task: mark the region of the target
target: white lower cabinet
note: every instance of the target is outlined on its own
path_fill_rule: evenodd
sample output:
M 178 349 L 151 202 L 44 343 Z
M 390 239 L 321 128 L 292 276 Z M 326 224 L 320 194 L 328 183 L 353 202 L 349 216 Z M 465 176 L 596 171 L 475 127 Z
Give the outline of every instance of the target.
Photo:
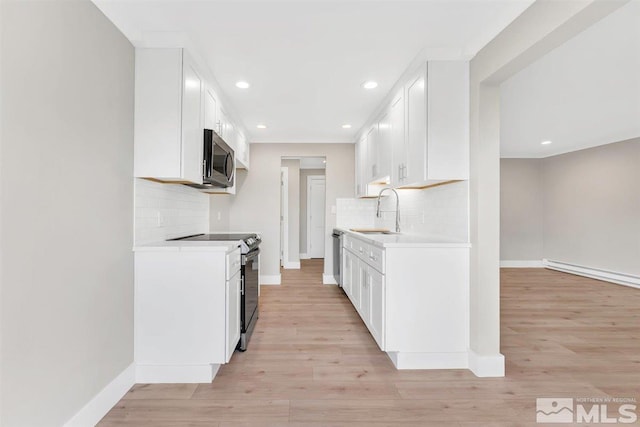
M 358 238 L 355 233 L 347 233 L 344 238 L 343 264 L 345 268 L 345 291 L 381 350 L 385 351 L 398 369 L 455 369 L 468 367 L 468 317 L 469 249 L 467 244 L 438 245 L 433 244 L 384 247 L 373 242 Z
M 136 249 L 135 258 L 135 296 L 134 308 L 136 381 L 142 383 L 208 383 L 214 378 L 220 365 L 229 362 L 240 337 L 240 303 L 241 281 L 239 248 L 229 250 L 225 248 L 203 249 L 190 247 L 169 249 L 165 247 Z
M 235 350 L 236 346 L 240 339 L 241 328 L 240 327 L 240 315 L 241 303 L 240 299 L 241 291 L 241 275 L 239 270 L 232 279 L 226 281 L 226 310 L 227 314 L 226 319 L 226 352 L 225 363 L 229 362 Z
M 369 268 L 369 291 L 370 311 L 368 327 L 372 335 L 380 347 L 384 349 L 384 315 L 385 311 L 384 300 L 385 296 L 384 287 L 384 275 L 373 268 Z

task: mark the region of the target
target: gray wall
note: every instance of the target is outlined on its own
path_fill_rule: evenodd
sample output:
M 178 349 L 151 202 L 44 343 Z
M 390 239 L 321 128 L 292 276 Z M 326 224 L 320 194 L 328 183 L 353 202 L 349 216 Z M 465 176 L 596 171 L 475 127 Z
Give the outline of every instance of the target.
M 542 163 L 542 159 L 500 159 L 501 177 L 500 200 L 501 204 L 500 255 L 500 260 L 541 260 L 543 256 L 543 218 Z
M 335 223 L 335 214 L 331 214 L 331 206 L 335 206 L 337 198 L 345 198 L 354 197 L 354 144 L 270 144 L 258 143 L 251 146 L 251 168 L 248 174 L 238 176 L 237 195 L 233 197 L 230 208 L 230 228 L 234 230 L 263 232 L 261 262 L 261 275 L 279 275 L 279 239 L 280 227 L 279 223 L 280 203 L 279 187 L 281 160 L 282 156 L 297 157 L 327 157 L 326 180 L 326 207 L 325 274 L 332 274 L 332 256 L 331 233 Z
M 133 183 L 132 179 L 134 48 L 91 2 L 74 0 L 59 2 L 3 2 L 2 26 L 2 71 L 1 200 L 2 316 L 1 317 L 2 426 L 60 426 L 76 413 L 105 386 L 133 362 Z
M 307 253 L 307 181 L 307 177 L 313 175 L 325 175 L 325 169 L 301 169 L 300 172 L 300 253 Z
M 640 177 L 640 138 L 541 159 L 501 159 L 502 204 L 501 235 L 501 245 L 502 259 L 547 259 L 640 276 Z M 524 254 L 534 256 L 539 253 L 539 242 L 529 231 L 540 227 L 538 218 L 542 219 L 543 243 L 541 255 L 536 258 L 523 258 Z M 535 207 L 538 193 L 542 194 L 542 215 Z M 539 190 L 532 189 L 539 182 Z M 534 176 L 539 169 L 539 180 Z M 517 186 L 522 186 L 521 192 L 517 192 Z M 515 232 L 518 228 L 527 231 Z
M 288 167 L 288 260 L 290 262 L 296 263 L 300 261 L 299 251 L 300 229 L 300 160 L 282 160 L 282 167 Z
M 557 156 L 544 159 L 543 180 L 545 210 L 544 219 L 544 258 L 623 273 L 640 275 L 640 138 Z

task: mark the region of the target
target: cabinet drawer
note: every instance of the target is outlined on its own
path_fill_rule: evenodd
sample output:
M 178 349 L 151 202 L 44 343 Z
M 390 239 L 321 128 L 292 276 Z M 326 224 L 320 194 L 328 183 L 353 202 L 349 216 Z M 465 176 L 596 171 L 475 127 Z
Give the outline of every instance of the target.
M 383 249 L 373 245 L 369 245 L 368 250 L 366 254 L 366 262 L 375 269 L 379 272 L 384 274 L 384 251 Z
M 227 255 L 226 260 L 226 280 L 228 280 L 235 276 L 236 273 L 240 271 L 241 267 L 241 255 L 240 248 L 238 248 Z

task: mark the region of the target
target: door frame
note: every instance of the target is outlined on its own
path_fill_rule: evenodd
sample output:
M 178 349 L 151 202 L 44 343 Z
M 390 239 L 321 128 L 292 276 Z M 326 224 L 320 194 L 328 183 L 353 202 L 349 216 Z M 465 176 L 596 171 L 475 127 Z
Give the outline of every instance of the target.
M 311 181 L 314 179 L 322 179 L 325 183 L 324 206 L 325 215 L 324 228 L 326 235 L 326 205 L 326 174 L 324 175 L 308 175 L 306 184 L 307 188 L 307 207 L 306 211 L 307 227 L 306 252 L 309 258 L 311 257 L 310 245 L 311 241 L 311 218 L 310 220 L 311 212 Z M 326 246 L 325 248 L 325 255 L 326 253 Z M 325 241 L 325 247 L 326 245 L 326 239 Z M 324 259 L 324 253 L 323 256 Z
M 280 183 L 280 193 L 281 201 L 280 206 L 281 210 L 280 215 L 281 236 L 280 249 L 280 264 L 283 268 L 288 260 L 289 245 L 288 244 L 288 232 L 289 224 L 288 211 L 289 207 L 288 192 L 288 167 L 281 167 Z

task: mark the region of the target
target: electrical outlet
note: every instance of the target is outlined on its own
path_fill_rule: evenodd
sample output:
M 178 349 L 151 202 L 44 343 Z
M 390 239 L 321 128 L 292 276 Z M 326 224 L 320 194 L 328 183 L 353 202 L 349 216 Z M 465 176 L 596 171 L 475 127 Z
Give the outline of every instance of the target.
M 217 220 L 220 221 L 221 219 L 221 211 L 218 211 L 217 214 Z
M 161 227 L 165 225 L 165 222 L 164 217 L 160 211 L 157 211 L 157 227 Z

